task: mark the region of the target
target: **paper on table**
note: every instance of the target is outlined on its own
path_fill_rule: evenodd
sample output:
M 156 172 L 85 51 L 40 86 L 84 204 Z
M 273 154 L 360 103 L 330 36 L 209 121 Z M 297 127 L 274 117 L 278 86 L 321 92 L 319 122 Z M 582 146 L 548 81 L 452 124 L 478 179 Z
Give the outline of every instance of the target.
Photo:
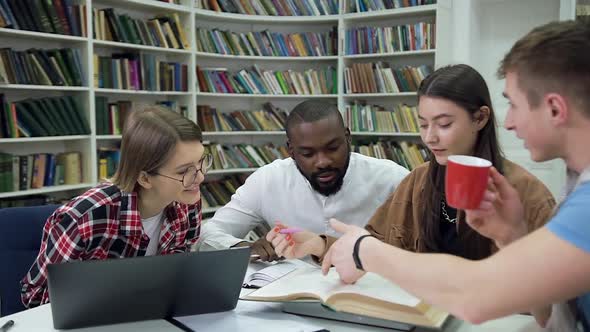
M 181 317 L 173 318 L 194 331 L 203 332 L 233 331 L 248 332 L 274 332 L 278 331 L 287 332 L 308 332 L 321 330 L 323 328 L 310 323 L 304 318 L 282 312 L 279 305 L 260 302 L 244 301 L 239 301 L 235 310 L 224 312 Z

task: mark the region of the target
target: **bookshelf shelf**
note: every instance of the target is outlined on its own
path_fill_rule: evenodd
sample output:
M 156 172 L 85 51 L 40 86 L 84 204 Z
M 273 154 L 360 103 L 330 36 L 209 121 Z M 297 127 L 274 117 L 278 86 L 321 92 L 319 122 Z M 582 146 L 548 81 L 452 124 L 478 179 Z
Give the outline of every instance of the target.
M 365 54 L 345 55 L 341 57 L 346 60 L 367 59 L 390 58 L 393 57 L 406 57 L 424 55 L 434 55 L 437 50 L 431 49 L 432 50 L 408 51 L 389 53 L 381 53 Z
M 92 138 L 90 135 L 72 135 L 70 136 L 59 136 L 39 137 L 35 137 L 13 138 L 1 138 L 0 143 L 19 143 L 40 142 L 56 142 L 67 141 L 84 140 Z
M 194 9 L 195 16 L 198 18 L 204 18 L 209 20 L 225 22 L 229 21 L 233 22 L 256 23 L 269 23 L 274 24 L 297 23 L 315 23 L 313 24 L 322 23 L 328 23 L 337 24 L 340 15 L 303 16 L 274 16 L 252 15 L 229 13 L 225 13 L 202 9 Z
M 376 19 L 386 18 L 403 17 L 407 18 L 408 17 L 435 15 L 436 14 L 437 6 L 436 4 L 432 5 L 425 5 L 402 8 L 391 9 L 385 10 L 368 12 L 358 13 L 351 13 L 341 14 L 342 18 L 346 21 L 365 22 L 369 22 Z
M 227 174 L 246 173 L 253 172 L 257 170 L 259 168 L 237 168 L 233 169 L 221 169 L 211 170 L 206 173 L 209 175 Z
M 167 48 L 151 46 L 121 42 L 98 40 L 93 39 L 93 43 L 95 46 L 115 48 L 132 49 L 142 50 L 146 51 L 163 53 L 174 54 L 184 54 L 188 55 L 193 54 L 191 50 Z
M 42 194 L 55 192 L 59 192 L 73 190 L 84 189 L 89 188 L 95 185 L 95 183 L 80 183 L 82 184 L 70 185 L 65 185 L 44 187 L 36 189 L 25 190 L 21 191 L 5 192 L 0 193 L 0 198 L 4 198 L 24 196 L 31 195 Z
M 218 54 L 214 53 L 202 52 L 194 52 L 198 57 L 207 58 L 211 58 L 229 60 L 246 60 L 269 61 L 337 61 L 339 56 L 292 56 L 288 57 L 282 56 L 243 56 Z
M 203 132 L 203 136 L 210 136 L 208 137 L 215 136 L 281 136 L 285 135 L 285 131 L 235 131 L 213 132 L 209 131 L 207 132 Z
M 413 97 L 417 96 L 417 92 L 401 92 L 399 93 L 366 93 L 348 94 L 344 94 L 343 97 L 346 98 L 387 98 L 408 97 Z
M 57 41 L 62 41 L 82 43 L 86 43 L 89 39 L 87 37 L 83 37 L 67 35 L 49 33 L 32 31 L 24 30 L 19 30 L 7 28 L 0 28 L 0 36 L 4 37 L 25 38 L 33 40 L 46 41 L 50 40 Z
M 355 131 L 350 133 L 354 136 L 369 136 L 390 137 L 398 137 L 415 138 L 419 138 L 421 134 L 417 133 L 413 133 L 393 132 L 369 132 Z
M 150 10 L 163 10 L 168 12 L 191 13 L 191 8 L 187 6 L 183 5 L 171 4 L 163 2 L 152 0 L 93 0 L 93 2 L 108 5 L 119 7 L 124 7 L 129 9 Z
M 263 94 L 238 94 L 216 93 L 207 93 L 199 92 L 196 97 L 222 97 L 245 98 L 271 98 L 282 99 L 280 98 L 289 99 L 297 99 L 318 98 L 336 98 L 339 96 L 336 94 L 312 95 L 285 95 Z
M 122 139 L 122 135 L 98 135 L 96 136 L 97 140 L 102 140 L 106 141 L 113 140 L 120 140 Z
M 0 84 L 0 90 L 35 90 L 58 91 L 89 91 L 89 87 L 79 86 L 61 86 L 39 85 L 15 84 Z
M 193 94 L 191 92 L 177 91 L 157 91 L 137 90 L 115 89 L 98 88 L 94 88 L 94 92 L 101 94 L 106 94 L 129 95 L 151 95 L 172 96 L 176 95 L 179 96 L 189 96 Z

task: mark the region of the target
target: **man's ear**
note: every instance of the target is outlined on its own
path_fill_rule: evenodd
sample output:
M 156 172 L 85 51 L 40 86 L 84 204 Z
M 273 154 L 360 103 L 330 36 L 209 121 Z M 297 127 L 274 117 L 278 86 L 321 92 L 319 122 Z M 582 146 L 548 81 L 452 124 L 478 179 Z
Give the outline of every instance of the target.
M 350 129 L 347 127 L 345 127 L 345 134 L 346 140 L 349 145 L 351 145 L 352 141 L 352 138 Z
M 151 189 L 153 185 L 153 184 L 150 177 L 148 173 L 144 171 L 141 171 L 138 178 L 137 182 L 139 185 L 145 189 Z
M 491 109 L 487 106 L 483 106 L 475 113 L 474 117 L 474 121 L 476 121 L 477 129 L 478 131 L 485 127 L 490 118 L 491 113 Z
M 569 108 L 569 104 L 565 98 L 561 94 L 555 93 L 549 93 L 544 97 L 543 104 L 547 106 L 550 113 L 550 121 L 555 125 L 561 125 L 567 121 L 570 115 Z
M 286 143 L 286 144 L 288 152 L 291 158 L 294 159 L 294 150 L 292 145 L 288 139 Z

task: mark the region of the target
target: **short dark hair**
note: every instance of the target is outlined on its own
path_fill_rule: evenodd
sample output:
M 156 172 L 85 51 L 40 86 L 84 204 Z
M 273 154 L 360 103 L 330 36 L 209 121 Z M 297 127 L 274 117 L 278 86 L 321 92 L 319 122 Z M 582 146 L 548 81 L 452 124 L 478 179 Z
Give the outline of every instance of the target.
M 590 117 L 590 24 L 586 22 L 566 21 L 549 23 L 535 28 L 526 35 L 516 42 L 501 62 L 497 73 L 499 78 L 504 78 L 508 72 L 515 72 L 518 76 L 518 85 L 525 91 L 529 104 L 534 107 L 538 106 L 544 94 L 551 92 L 556 92 L 571 98 L 586 115 Z
M 340 113 L 336 105 L 327 102 L 315 100 L 308 100 L 298 104 L 290 113 L 287 118 L 285 127 L 286 129 L 287 137 L 290 138 L 290 132 L 293 127 L 301 123 L 309 123 L 319 121 L 319 120 L 335 116 L 344 129 L 344 122 Z

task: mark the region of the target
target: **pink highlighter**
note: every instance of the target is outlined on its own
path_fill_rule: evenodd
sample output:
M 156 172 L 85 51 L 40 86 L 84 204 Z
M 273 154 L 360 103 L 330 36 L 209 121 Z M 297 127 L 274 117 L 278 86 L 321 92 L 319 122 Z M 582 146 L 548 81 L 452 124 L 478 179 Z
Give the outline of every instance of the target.
M 296 228 L 284 228 L 279 231 L 280 234 L 292 234 L 297 233 L 302 231 L 302 229 Z

